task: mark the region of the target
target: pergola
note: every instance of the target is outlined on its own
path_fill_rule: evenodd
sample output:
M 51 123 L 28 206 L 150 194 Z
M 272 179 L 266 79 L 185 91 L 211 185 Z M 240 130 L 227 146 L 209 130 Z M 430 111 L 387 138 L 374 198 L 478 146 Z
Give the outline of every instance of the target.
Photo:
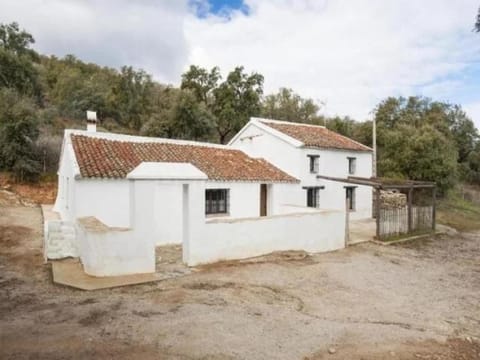
M 403 180 L 373 177 L 369 178 L 350 176 L 346 178 L 335 177 L 323 175 L 317 175 L 317 179 L 322 179 L 350 184 L 366 186 L 371 186 L 376 192 L 375 206 L 376 222 L 376 234 L 377 238 L 380 238 L 380 221 L 379 210 L 381 206 L 381 199 L 380 192 L 383 190 L 400 190 L 406 192 L 407 196 L 407 202 L 408 233 L 411 233 L 413 229 L 412 205 L 413 193 L 415 189 L 431 189 L 432 218 L 432 231 L 434 231 L 436 226 L 436 183 L 434 182 L 407 180 Z

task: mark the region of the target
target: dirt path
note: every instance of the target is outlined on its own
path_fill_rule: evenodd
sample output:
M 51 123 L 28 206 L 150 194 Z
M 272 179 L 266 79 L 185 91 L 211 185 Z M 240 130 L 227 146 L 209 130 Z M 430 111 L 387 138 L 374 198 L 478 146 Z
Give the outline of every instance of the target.
M 38 207 L 0 207 L 0 358 L 27 359 L 36 358 L 200 359 L 480 359 L 480 235 L 470 235 L 439 238 L 433 241 L 423 241 L 392 247 L 364 244 L 351 247 L 346 250 L 312 256 L 275 256 L 249 264 L 227 263 L 203 268 L 186 276 L 157 283 L 93 292 L 85 292 L 51 284 L 49 265 L 44 265 L 41 254 L 41 216 Z

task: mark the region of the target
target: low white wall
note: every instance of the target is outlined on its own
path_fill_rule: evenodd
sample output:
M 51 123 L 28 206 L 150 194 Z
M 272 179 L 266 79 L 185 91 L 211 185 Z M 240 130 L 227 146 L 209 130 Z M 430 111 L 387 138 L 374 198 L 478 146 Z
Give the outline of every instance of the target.
M 124 229 L 119 229 L 109 228 L 94 218 L 82 218 L 77 221 L 77 238 L 80 248 L 80 258 L 84 268 L 85 273 L 96 277 L 127 275 L 127 274 L 150 273 L 155 272 L 155 249 L 152 241 L 148 237 L 138 236 L 135 231 Z
M 270 253 L 275 251 L 302 250 L 309 252 L 323 252 L 339 249 L 345 247 L 345 213 L 341 211 L 317 211 L 313 212 L 255 218 L 237 219 L 217 219 L 197 224 L 197 228 L 193 229 L 188 240 L 188 253 L 184 255 L 184 260 L 190 266 L 224 260 L 248 258 Z

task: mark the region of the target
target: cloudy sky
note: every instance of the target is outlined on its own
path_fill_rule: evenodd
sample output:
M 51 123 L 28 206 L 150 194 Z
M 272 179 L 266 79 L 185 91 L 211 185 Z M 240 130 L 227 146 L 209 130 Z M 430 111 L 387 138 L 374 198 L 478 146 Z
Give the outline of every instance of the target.
M 265 92 L 272 92 L 283 86 L 292 88 L 303 96 L 312 98 L 324 105 L 322 111 L 327 114 L 349 115 L 359 120 L 371 117 L 371 111 L 380 100 L 388 96 L 421 95 L 444 101 L 461 104 L 480 129 L 480 34 L 472 31 L 480 1 L 474 0 L 210 0 L 1 0 L 0 22 L 16 21 L 36 37 L 35 48 L 42 53 L 60 56 L 71 53 L 84 60 L 115 67 L 130 65 L 148 70 L 159 81 L 178 84 L 182 72 L 191 64 L 209 67 L 217 65 L 226 73 L 237 65 L 243 65 L 249 71 L 257 71 L 265 76 Z

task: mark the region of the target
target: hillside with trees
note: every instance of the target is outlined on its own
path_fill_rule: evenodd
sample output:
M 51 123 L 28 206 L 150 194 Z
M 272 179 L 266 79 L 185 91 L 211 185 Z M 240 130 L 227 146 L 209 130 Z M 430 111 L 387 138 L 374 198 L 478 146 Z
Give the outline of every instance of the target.
M 265 95 L 263 89 L 264 77 L 259 73 L 249 73 L 241 66 L 235 67 L 223 78 L 219 68 L 207 69 L 192 65 L 182 76 L 179 87 L 159 83 L 143 70 L 126 66 L 116 69 L 85 62 L 71 55 L 60 58 L 39 54 L 31 48 L 35 38 L 16 23 L 0 25 L 0 170 L 13 173 L 18 181 L 35 181 L 42 174 L 56 172 L 64 128 L 85 128 L 85 110 L 96 110 L 100 121 L 99 130 L 151 136 L 225 143 L 254 115 L 283 120 L 322 125 L 370 146 L 372 145 L 372 121 L 358 122 L 348 117 L 326 117 L 320 114 L 321 105 L 311 99 L 303 98 L 291 89 L 281 88 L 277 93 Z M 374 118 L 377 124 L 378 176 L 436 181 L 444 191 L 452 188 L 458 180 L 480 185 L 480 143 L 478 131 L 460 106 L 418 97 L 384 99 L 374 110 Z

